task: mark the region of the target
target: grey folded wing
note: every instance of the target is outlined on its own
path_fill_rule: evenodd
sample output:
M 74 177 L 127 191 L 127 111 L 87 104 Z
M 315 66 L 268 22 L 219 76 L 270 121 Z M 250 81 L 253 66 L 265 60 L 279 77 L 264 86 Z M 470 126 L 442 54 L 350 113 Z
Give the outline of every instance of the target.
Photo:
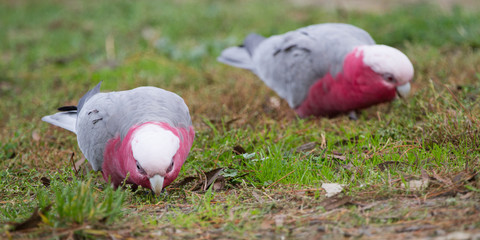
M 112 111 L 115 111 L 115 103 L 108 97 L 109 93 L 98 93 L 83 103 L 82 109 L 79 111 L 76 129 L 77 129 L 77 138 L 78 144 L 82 152 L 92 166 L 95 171 L 100 171 L 103 163 L 104 151 L 106 145 L 109 140 L 115 137 L 115 133 L 109 130 L 109 122 L 111 117 Z

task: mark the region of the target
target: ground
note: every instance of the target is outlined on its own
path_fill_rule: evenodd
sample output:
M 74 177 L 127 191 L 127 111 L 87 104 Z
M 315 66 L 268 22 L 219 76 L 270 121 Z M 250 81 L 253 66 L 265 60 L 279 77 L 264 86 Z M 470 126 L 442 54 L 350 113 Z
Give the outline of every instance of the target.
M 373 239 L 480 239 L 480 147 L 479 136 L 480 50 L 480 16 L 477 1 L 442 1 L 438 7 L 435 2 L 395 1 L 358 5 L 358 1 L 313 4 L 308 1 L 275 1 L 235 0 L 227 1 L 189 0 L 156 2 L 144 0 L 134 1 L 3 1 L 0 5 L 0 119 L 0 237 L 7 239 L 257 239 L 337 239 L 348 238 Z M 251 73 L 218 63 L 216 58 L 224 48 L 241 43 L 244 36 L 251 32 L 272 35 L 320 22 L 343 22 L 353 24 L 367 30 L 377 42 L 398 48 L 410 58 L 415 68 L 411 97 L 362 110 L 356 122 L 347 117 L 299 119 L 286 103 Z M 102 79 L 102 91 L 115 91 L 150 85 L 176 92 L 184 98 L 189 107 L 196 133 L 194 144 L 178 179 L 158 198 L 141 188 L 135 191 L 128 186 L 114 190 L 98 173 L 92 171 L 79 149 L 74 134 L 41 121 L 42 116 L 54 113 L 57 107 L 76 104 L 79 98 Z M 343 189 L 339 194 L 327 198 L 326 183 L 340 184 Z

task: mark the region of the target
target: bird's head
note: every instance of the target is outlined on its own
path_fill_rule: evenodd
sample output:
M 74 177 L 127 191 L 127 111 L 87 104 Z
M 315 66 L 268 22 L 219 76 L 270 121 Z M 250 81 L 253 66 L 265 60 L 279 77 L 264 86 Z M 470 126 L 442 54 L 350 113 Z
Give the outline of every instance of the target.
M 157 196 L 161 193 L 162 189 L 177 177 L 181 163 L 176 163 L 176 156 L 180 146 L 180 140 L 177 134 L 166 126 L 153 123 L 147 123 L 138 127 L 133 133 L 131 140 L 131 152 L 133 157 L 129 164 L 130 181 L 138 185 L 151 188 Z
M 362 58 L 363 65 L 370 68 L 376 75 L 380 77 L 381 83 L 387 87 L 393 89 L 395 88 L 398 95 L 403 98 L 408 96 L 410 89 L 410 81 L 412 80 L 414 73 L 414 69 L 412 64 L 406 55 L 397 49 L 384 45 L 366 45 L 355 48 L 355 55 Z

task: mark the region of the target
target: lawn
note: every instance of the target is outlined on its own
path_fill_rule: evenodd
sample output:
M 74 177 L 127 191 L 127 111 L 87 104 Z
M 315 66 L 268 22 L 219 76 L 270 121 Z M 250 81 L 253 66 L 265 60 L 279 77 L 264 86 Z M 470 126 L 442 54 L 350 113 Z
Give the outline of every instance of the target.
M 444 9 L 430 4 L 410 4 L 375 12 L 324 8 L 320 5 L 300 5 L 290 1 L 231 0 L 227 1 L 193 0 L 170 1 L 126 0 L 104 1 L 8 1 L 0 2 L 0 174 L 0 238 L 83 239 L 244 239 L 271 238 L 292 239 L 345 238 L 386 239 L 413 238 L 466 239 L 480 236 L 480 47 L 480 11 L 466 5 Z M 368 31 L 377 42 L 398 48 L 411 58 L 415 71 L 411 97 L 363 110 L 356 122 L 347 117 L 299 119 L 283 100 L 251 73 L 218 63 L 216 58 L 223 48 L 239 44 L 248 33 L 255 32 L 265 35 L 278 34 L 304 26 L 323 22 L 341 22 L 354 24 Z M 194 144 L 178 178 L 159 198 L 145 189 L 113 188 L 97 173 L 92 171 L 79 149 L 74 134 L 41 121 L 42 116 L 54 113 L 57 107 L 76 104 L 79 98 L 102 80 L 102 91 L 119 91 L 146 85 L 160 87 L 177 93 L 184 98 L 189 107 L 196 133 Z M 332 197 L 326 197 L 325 182 L 343 185 L 342 192 Z

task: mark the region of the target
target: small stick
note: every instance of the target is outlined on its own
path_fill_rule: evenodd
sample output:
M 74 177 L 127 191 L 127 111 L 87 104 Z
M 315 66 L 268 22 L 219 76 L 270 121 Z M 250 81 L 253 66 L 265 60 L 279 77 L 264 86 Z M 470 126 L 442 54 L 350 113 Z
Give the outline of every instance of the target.
M 267 189 L 271 187 L 280 181 L 288 176 L 294 172 L 296 171 L 294 170 L 293 170 L 287 174 L 279 179 L 273 183 L 266 187 Z
M 73 166 L 73 168 L 75 172 L 75 174 L 78 174 L 78 170 L 76 168 L 74 160 L 73 161 L 74 156 L 74 152 L 72 152 L 70 159 L 71 162 Z

